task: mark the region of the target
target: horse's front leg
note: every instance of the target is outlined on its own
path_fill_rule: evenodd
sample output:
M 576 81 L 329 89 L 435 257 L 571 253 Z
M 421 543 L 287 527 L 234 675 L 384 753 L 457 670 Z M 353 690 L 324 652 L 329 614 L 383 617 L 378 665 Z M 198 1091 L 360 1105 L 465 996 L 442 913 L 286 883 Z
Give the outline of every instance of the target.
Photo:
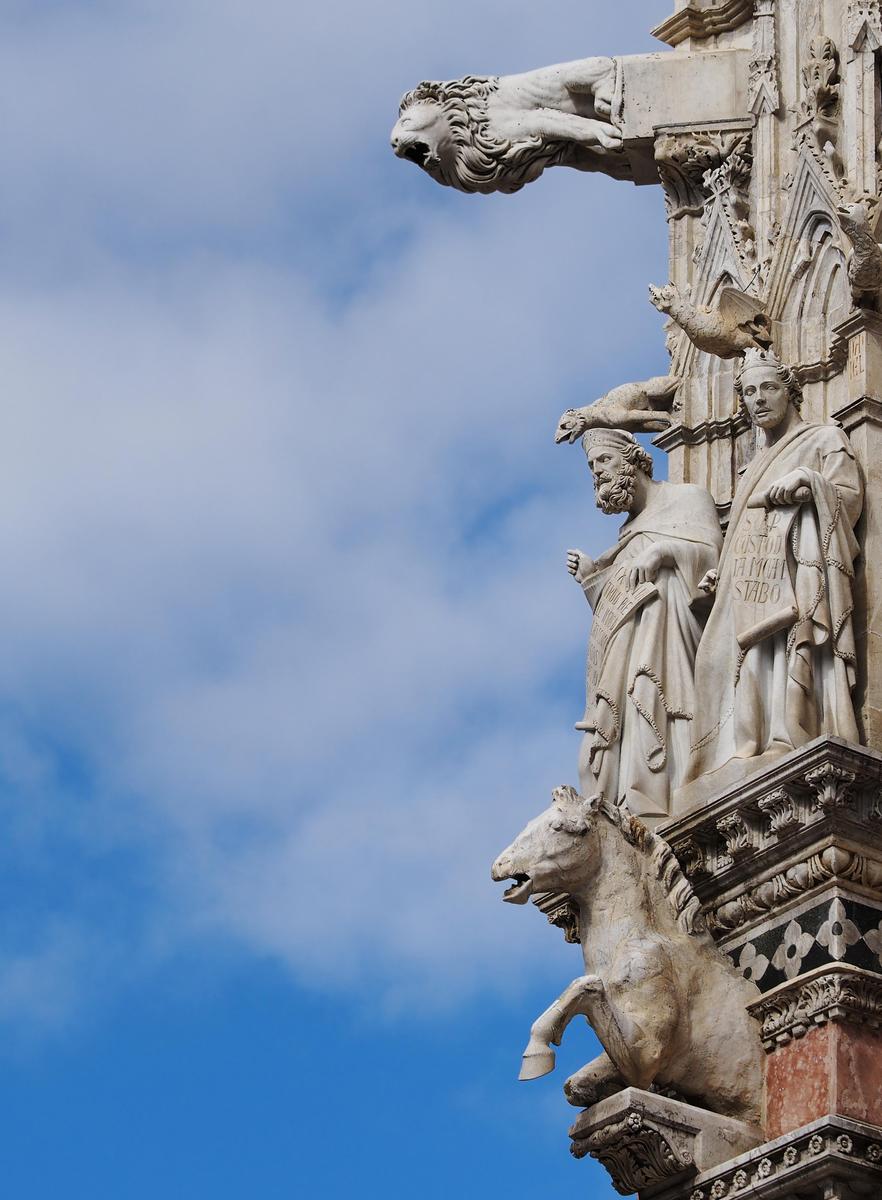
M 586 1008 L 592 997 L 603 991 L 603 983 L 599 976 L 581 976 L 573 981 L 555 1002 L 533 1024 L 529 1043 L 524 1053 L 519 1079 L 524 1080 L 539 1078 L 551 1072 L 555 1065 L 555 1054 L 551 1047 L 560 1044 L 563 1034 L 573 1017 L 581 1013 L 586 1014 Z

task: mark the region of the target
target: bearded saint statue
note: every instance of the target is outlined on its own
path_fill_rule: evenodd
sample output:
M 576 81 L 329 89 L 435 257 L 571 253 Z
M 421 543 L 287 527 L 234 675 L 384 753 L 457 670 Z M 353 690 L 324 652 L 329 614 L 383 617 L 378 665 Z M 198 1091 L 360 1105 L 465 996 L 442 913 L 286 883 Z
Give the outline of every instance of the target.
M 688 760 L 693 710 L 693 665 L 702 625 L 696 609 L 704 599 L 698 585 L 718 561 L 722 539 L 716 507 L 709 492 L 697 486 L 654 481 L 652 459 L 630 433 L 613 429 L 592 429 L 581 439 L 595 482 L 597 505 L 607 514 L 628 513 L 616 545 L 594 560 L 576 549 L 568 553 L 568 569 L 583 589 L 593 611 L 588 654 L 586 712 L 576 728 L 584 732 L 579 765 L 581 792 L 586 796 L 602 795 L 610 802 L 623 805 L 649 823 L 669 815 L 672 790 L 681 782 Z
M 836 424 L 806 424 L 801 415 L 802 391 L 795 374 L 770 351 L 748 351 L 735 387 L 751 422 L 762 431 L 762 443 L 736 490 L 717 576 L 705 584 L 716 597 L 696 658 L 697 703 L 687 787 L 678 801 L 679 809 L 689 809 L 726 784 L 819 736 L 832 735 L 859 742 L 852 695 L 855 682 L 855 643 L 852 617 L 854 566 L 859 547 L 853 530 L 864 504 L 862 478 L 847 436 Z

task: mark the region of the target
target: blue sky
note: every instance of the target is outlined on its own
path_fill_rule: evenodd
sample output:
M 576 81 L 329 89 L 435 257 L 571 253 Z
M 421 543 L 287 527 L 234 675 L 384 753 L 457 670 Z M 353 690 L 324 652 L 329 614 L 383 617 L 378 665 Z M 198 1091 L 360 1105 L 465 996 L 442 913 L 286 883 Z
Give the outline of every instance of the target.
M 561 783 L 574 781 L 588 611 L 563 565 L 567 548 L 608 545 L 616 526 L 596 512 L 582 453 L 551 440 L 561 410 L 666 368 L 660 321 L 645 292 L 667 274 L 661 194 L 559 169 L 515 197 L 467 197 L 441 189 L 387 149 L 399 95 L 422 78 L 518 70 L 587 54 L 655 49 L 647 30 L 669 12 L 663 0 L 599 6 L 585 0 L 297 5 L 277 0 L 9 0 L 0 8 L 0 339 L 5 395 L 0 481 L 0 629 L 0 1092 L 4 1189 L 13 1196 L 80 1198 L 467 1197 L 529 1189 L 542 1197 L 614 1195 L 600 1169 L 568 1159 L 562 1079 L 595 1053 L 588 1030 L 572 1028 L 555 1076 L 528 1086 L 515 1081 L 530 1023 L 580 969 L 579 955 L 536 913 L 502 906 L 488 864 Z

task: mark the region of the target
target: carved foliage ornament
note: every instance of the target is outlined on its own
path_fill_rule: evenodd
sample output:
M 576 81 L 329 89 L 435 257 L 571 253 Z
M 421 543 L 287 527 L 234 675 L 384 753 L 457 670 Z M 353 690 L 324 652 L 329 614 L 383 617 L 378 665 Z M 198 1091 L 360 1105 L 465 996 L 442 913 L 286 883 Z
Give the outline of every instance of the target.
M 694 1158 L 688 1146 L 688 1139 L 671 1127 L 661 1128 L 637 1111 L 632 1111 L 622 1120 L 594 1131 L 586 1137 L 574 1139 L 570 1150 L 576 1159 L 589 1155 L 601 1162 L 610 1174 L 618 1191 L 626 1196 L 664 1182 L 694 1168 Z
M 746 213 L 746 190 L 749 184 L 751 161 L 749 132 L 697 131 L 696 132 L 663 134 L 656 140 L 655 157 L 664 191 L 669 219 L 677 220 L 689 215 L 702 216 L 709 195 L 723 193 L 739 212 Z M 737 159 L 728 173 L 719 171 L 733 154 Z
M 801 120 L 796 132 L 797 145 L 807 145 L 835 183 L 841 182 L 844 175 L 844 167 L 839 150 L 841 107 L 841 83 L 839 54 L 835 43 L 829 38 L 818 38 L 811 43 L 809 59 L 802 71 L 804 94 L 800 109 Z
M 762 1022 L 762 1038 L 767 1051 L 803 1036 L 814 1026 L 821 1023 L 845 1020 L 876 1025 L 882 1020 L 882 980 L 851 972 L 829 972 L 804 982 L 799 982 L 774 996 L 766 998 L 751 1006 L 751 1012 Z

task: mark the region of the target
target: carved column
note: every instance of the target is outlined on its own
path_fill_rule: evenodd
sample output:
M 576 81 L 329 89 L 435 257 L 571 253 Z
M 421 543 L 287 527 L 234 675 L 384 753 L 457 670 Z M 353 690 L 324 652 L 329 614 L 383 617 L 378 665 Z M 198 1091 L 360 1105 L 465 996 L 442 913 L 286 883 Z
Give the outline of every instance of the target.
M 858 684 L 856 707 L 863 738 L 868 745 L 882 749 L 882 513 L 874 498 L 882 496 L 882 316 L 863 310 L 857 310 L 836 331 L 848 344 L 847 374 L 849 402 L 832 415 L 848 434 L 864 476 L 867 499 L 857 531 L 862 549 L 855 584 L 855 631 L 857 640 Z
M 877 186 L 877 150 L 880 134 L 878 55 L 882 45 L 882 22 L 879 0 L 850 0 L 847 15 L 847 31 L 848 61 L 846 71 L 846 144 L 849 178 L 856 193 L 876 194 Z
M 775 0 L 756 0 L 753 51 L 749 71 L 749 100 L 751 109 L 757 120 L 754 142 L 756 225 L 757 252 L 760 264 L 765 264 L 770 256 L 777 201 L 778 153 L 779 123 L 777 118 L 781 103 L 778 78 L 778 63 Z

